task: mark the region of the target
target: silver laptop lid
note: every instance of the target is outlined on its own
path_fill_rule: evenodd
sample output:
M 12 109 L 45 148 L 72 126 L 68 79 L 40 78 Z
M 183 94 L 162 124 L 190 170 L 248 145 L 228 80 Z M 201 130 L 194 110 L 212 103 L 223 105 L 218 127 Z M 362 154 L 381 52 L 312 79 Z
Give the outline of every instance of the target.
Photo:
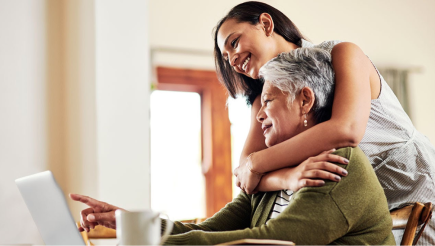
M 85 244 L 77 228 L 69 209 L 63 193 L 50 170 L 35 174 L 14 180 L 15 181 L 28 208 L 44 242 L 48 245 L 85 245 Z

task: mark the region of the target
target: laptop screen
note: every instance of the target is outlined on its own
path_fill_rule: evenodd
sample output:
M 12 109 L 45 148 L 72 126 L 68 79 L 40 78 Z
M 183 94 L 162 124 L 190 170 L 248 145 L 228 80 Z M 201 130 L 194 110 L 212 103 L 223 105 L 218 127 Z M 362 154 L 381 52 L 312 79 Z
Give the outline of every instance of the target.
M 44 242 L 48 245 L 85 245 L 84 241 L 78 230 L 70 211 L 64 195 L 61 189 L 57 183 L 51 171 L 46 171 L 21 178 L 15 180 L 15 181 L 28 208 Z

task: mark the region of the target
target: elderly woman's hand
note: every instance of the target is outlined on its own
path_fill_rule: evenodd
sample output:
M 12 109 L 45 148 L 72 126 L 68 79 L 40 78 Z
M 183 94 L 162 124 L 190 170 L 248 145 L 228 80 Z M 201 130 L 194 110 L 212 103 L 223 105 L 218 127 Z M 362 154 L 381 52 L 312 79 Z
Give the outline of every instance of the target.
M 329 180 L 338 182 L 341 180 L 341 176 L 345 176 L 348 174 L 346 170 L 330 162 L 342 164 L 348 164 L 348 160 L 340 156 L 331 154 L 336 149 L 331 149 L 333 150 L 326 151 L 314 157 L 309 158 L 297 166 L 290 168 L 286 168 L 284 174 L 284 182 L 283 186 L 290 190 L 295 192 L 304 187 L 316 187 L 325 185 L 325 180 Z
M 89 206 L 89 208 L 82 210 L 80 214 L 81 218 L 80 224 L 79 231 L 85 231 L 89 232 L 90 228 L 94 229 L 93 228 L 97 225 L 101 225 L 112 229 L 116 229 L 116 224 L 115 211 L 120 208 L 97 200 L 89 197 L 77 194 L 71 194 L 69 195 L 72 200 L 81 202 Z

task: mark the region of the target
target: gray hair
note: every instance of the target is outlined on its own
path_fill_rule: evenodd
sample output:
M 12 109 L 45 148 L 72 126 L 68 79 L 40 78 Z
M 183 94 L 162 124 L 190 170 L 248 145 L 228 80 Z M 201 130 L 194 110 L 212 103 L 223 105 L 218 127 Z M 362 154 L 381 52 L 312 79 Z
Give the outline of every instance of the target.
M 330 119 L 331 115 L 335 84 L 334 77 L 334 73 L 331 61 L 331 54 L 327 51 L 316 48 L 299 48 L 287 53 L 281 53 L 275 58 L 266 63 L 259 71 L 259 76 L 264 80 L 269 82 L 280 90 L 289 94 L 289 103 L 293 102 L 297 94 L 305 87 L 309 87 L 314 91 L 315 101 L 312 109 L 316 123 L 320 123 Z

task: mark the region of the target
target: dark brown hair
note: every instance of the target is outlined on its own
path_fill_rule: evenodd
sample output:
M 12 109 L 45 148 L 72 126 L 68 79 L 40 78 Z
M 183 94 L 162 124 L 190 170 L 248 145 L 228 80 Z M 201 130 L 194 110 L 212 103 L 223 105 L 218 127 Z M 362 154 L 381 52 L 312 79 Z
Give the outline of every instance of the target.
M 226 87 L 230 96 L 234 98 L 239 93 L 246 97 L 249 104 L 252 104 L 256 97 L 261 94 L 263 83 L 258 79 L 254 79 L 238 73 L 234 71 L 229 62 L 224 59 L 217 43 L 217 35 L 222 24 L 229 19 L 235 19 L 238 23 L 245 22 L 255 25 L 259 22 L 259 18 L 262 13 L 268 13 L 272 18 L 274 22 L 274 32 L 283 37 L 287 41 L 298 45 L 303 37 L 304 38 L 298 29 L 289 18 L 280 11 L 269 5 L 261 2 L 249 1 L 240 4 L 232 8 L 227 15 L 220 20 L 214 30 L 214 52 L 216 69 L 220 80 Z

